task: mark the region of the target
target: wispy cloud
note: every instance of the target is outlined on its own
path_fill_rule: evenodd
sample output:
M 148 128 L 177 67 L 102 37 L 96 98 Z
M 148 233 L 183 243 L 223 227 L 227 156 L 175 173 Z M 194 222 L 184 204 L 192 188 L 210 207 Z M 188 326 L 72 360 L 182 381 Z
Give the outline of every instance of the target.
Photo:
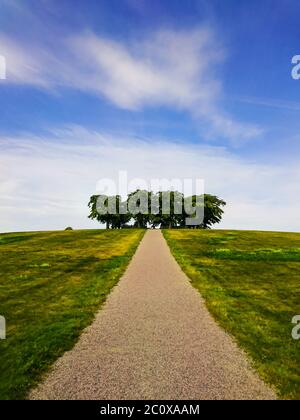
M 220 147 L 210 146 L 176 144 L 165 141 L 141 141 L 130 137 L 116 138 L 110 135 L 76 126 L 54 129 L 45 137 L 37 138 L 29 135 L 16 138 L 0 138 L 0 164 L 1 168 L 0 185 L 1 199 L 0 210 L 0 230 L 61 229 L 69 225 L 76 227 L 93 227 L 98 226 L 87 220 L 87 202 L 90 195 L 96 192 L 97 181 L 101 178 L 117 179 L 118 170 L 127 170 L 130 178 L 143 178 L 148 181 L 152 178 L 201 178 L 205 180 L 206 191 L 220 196 L 228 202 L 222 228 L 238 228 L 284 230 L 299 230 L 299 204 L 295 199 L 299 194 L 299 184 L 300 170 L 297 164 L 291 164 L 287 167 L 276 165 L 255 163 L 242 159 Z
M 29 84 L 46 89 L 58 89 L 62 86 L 87 92 L 105 98 L 119 108 L 135 111 L 150 107 L 158 107 L 163 106 L 189 112 L 200 124 L 207 136 L 218 136 L 225 137 L 235 142 L 257 137 L 262 134 L 261 128 L 254 124 L 246 124 L 227 114 L 221 107 L 222 85 L 219 64 L 225 59 L 225 52 L 213 31 L 208 26 L 192 30 L 178 31 L 165 30 L 149 35 L 143 39 L 136 39 L 126 43 L 99 36 L 89 32 L 69 36 L 53 49 L 39 46 L 26 46 L 0 35 L 0 52 L 7 57 L 8 74 L 7 82 Z
M 284 110 L 295 111 L 299 111 L 300 109 L 300 102 L 290 101 L 281 100 L 272 98 L 273 99 L 267 98 L 248 97 L 246 96 L 240 96 L 235 98 L 233 98 L 240 102 L 264 107 L 281 109 Z
M 49 80 L 49 75 L 45 74 L 45 62 L 42 56 L 41 51 L 37 50 L 33 51 L 26 48 L 15 41 L 5 36 L 0 34 L 0 49 L 1 55 L 5 57 L 6 63 L 7 83 L 22 84 L 26 84 L 46 88 L 51 85 L 51 80 Z
M 90 65 L 89 69 L 92 75 L 91 88 L 97 88 L 118 106 L 128 109 L 138 109 L 144 106 L 156 104 L 174 105 L 182 108 L 195 107 L 200 103 L 205 103 L 207 108 L 211 107 L 220 88 L 218 82 L 209 76 L 211 65 L 217 61 L 222 52 L 217 51 L 210 32 L 204 29 L 186 33 L 161 32 L 142 42 L 135 42 L 129 47 L 119 43 L 90 34 L 80 35 L 70 41 L 73 50 L 81 61 L 86 59 L 85 63 Z

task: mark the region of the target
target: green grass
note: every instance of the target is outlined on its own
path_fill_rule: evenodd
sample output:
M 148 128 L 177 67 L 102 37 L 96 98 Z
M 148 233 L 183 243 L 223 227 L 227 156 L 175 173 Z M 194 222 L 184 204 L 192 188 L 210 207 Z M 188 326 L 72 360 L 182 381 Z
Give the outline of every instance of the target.
M 276 387 L 279 397 L 289 399 L 300 399 L 300 340 L 296 341 L 290 336 L 293 326 L 291 322 L 293 315 L 300 315 L 300 234 L 294 233 L 261 232 L 245 231 L 165 230 L 164 234 L 173 254 L 190 279 L 193 286 L 199 290 L 205 299 L 208 308 L 220 325 L 234 337 L 242 348 L 250 355 L 254 365 L 264 380 Z
M 72 348 L 84 328 L 92 322 L 95 313 L 99 308 L 124 271 L 144 233 L 142 230 L 129 229 L 114 231 L 96 230 L 82 231 L 5 234 L 0 234 L 0 315 L 5 316 L 7 324 L 7 340 L 0 340 L 0 399 L 18 399 L 26 397 L 28 390 L 40 380 L 42 375 L 63 352 Z

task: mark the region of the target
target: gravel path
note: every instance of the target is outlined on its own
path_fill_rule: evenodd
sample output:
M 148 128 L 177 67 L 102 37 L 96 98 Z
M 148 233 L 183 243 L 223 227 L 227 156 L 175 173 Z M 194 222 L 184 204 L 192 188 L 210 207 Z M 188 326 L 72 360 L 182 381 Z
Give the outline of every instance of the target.
M 73 349 L 62 356 L 56 363 L 42 384 L 31 392 L 30 399 L 274 399 L 275 395 L 258 377 L 251 368 L 245 355 L 225 332 L 217 325 L 208 312 L 199 293 L 190 285 L 189 281 L 172 256 L 160 231 L 148 230 L 125 274 L 110 295 L 91 326 L 86 329 Z

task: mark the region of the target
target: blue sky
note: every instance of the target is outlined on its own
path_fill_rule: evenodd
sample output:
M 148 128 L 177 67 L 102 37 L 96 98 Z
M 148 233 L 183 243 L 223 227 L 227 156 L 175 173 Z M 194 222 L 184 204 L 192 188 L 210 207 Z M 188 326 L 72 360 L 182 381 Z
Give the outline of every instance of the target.
M 299 34 L 300 3 L 295 0 L 185 0 L 103 0 L 82 2 L 77 0 L 0 0 L 0 54 L 6 58 L 7 78 L 0 81 L 1 112 L 0 117 L 0 231 L 47 229 L 60 229 L 68 225 L 76 227 L 96 227 L 86 217 L 88 196 L 95 192 L 97 180 L 104 177 L 117 177 L 118 170 L 128 170 L 129 176 L 149 179 L 155 177 L 195 177 L 204 179 L 207 192 L 219 195 L 229 203 L 221 228 L 299 230 L 298 215 L 300 210 L 299 185 L 300 81 L 291 79 L 292 57 L 300 53 Z

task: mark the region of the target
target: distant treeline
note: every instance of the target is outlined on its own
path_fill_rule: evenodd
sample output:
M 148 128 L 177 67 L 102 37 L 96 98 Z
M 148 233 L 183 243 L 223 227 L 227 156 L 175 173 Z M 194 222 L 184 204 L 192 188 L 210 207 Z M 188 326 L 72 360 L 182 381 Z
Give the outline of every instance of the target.
M 160 227 L 161 228 L 182 228 L 189 227 L 206 229 L 221 221 L 223 213 L 223 208 L 227 203 L 216 196 L 208 194 L 201 196 L 194 195 L 186 198 L 182 193 L 171 191 L 154 193 L 142 190 L 138 190 L 128 195 L 127 200 L 123 201 L 119 195 L 109 197 L 101 195 L 92 195 L 88 204 L 90 211 L 89 218 L 99 221 L 101 224 L 105 224 L 107 229 L 134 228 Z M 197 206 L 201 211 L 202 216 L 200 224 L 191 225 L 186 221 L 197 217 Z M 186 209 L 191 209 L 191 204 L 193 208 L 192 212 Z

